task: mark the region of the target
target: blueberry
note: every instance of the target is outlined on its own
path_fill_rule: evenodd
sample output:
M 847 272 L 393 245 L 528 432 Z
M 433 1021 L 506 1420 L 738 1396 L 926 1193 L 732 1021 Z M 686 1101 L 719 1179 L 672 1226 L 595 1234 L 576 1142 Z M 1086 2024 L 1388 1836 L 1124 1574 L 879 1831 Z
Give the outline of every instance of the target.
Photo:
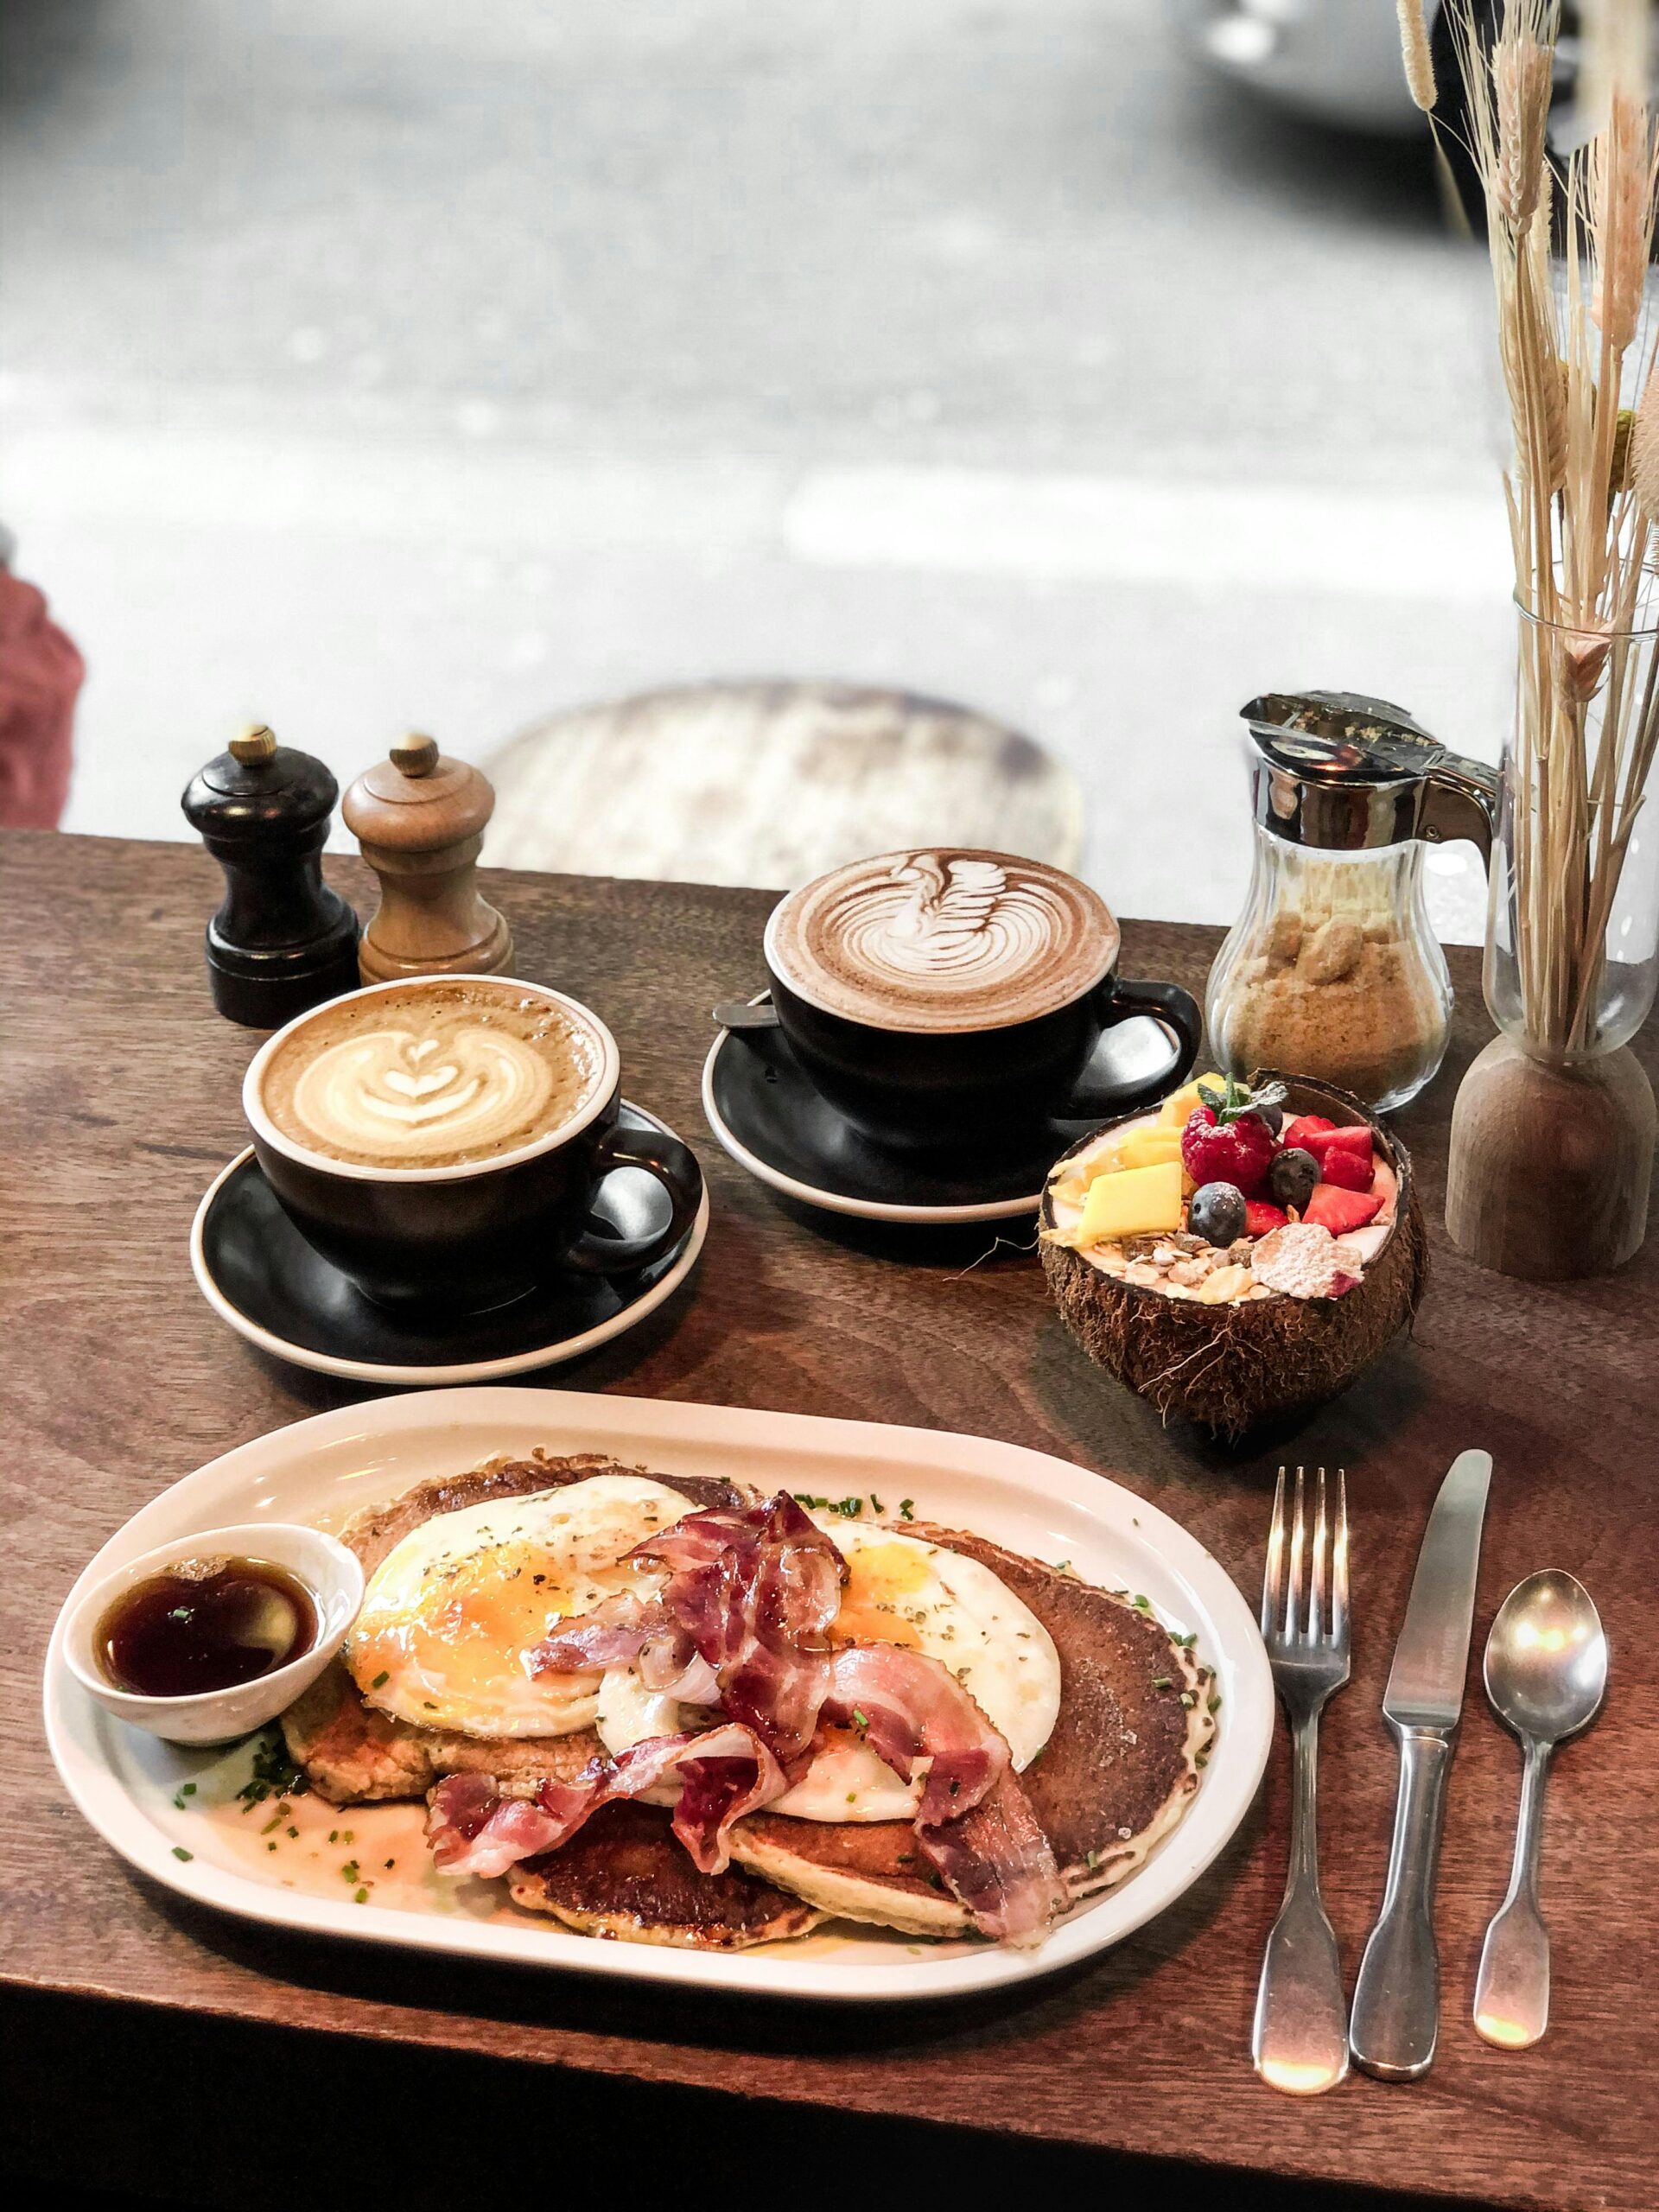
M 1310 1152 L 1300 1147 L 1292 1147 L 1281 1151 L 1271 1164 L 1268 1178 L 1269 1190 L 1274 1201 L 1282 1208 L 1295 1208 L 1299 1213 L 1305 1210 L 1313 1189 L 1322 1177 L 1318 1160 Z
M 1266 1104 L 1251 1109 L 1255 1117 L 1265 1123 L 1270 1133 L 1276 1137 L 1282 1128 L 1285 1117 L 1282 1107 L 1276 1104 Z
M 1189 1203 L 1188 1231 L 1217 1247 L 1226 1248 L 1244 1234 L 1247 1220 L 1246 1202 L 1242 1192 L 1231 1183 L 1216 1180 L 1200 1187 Z

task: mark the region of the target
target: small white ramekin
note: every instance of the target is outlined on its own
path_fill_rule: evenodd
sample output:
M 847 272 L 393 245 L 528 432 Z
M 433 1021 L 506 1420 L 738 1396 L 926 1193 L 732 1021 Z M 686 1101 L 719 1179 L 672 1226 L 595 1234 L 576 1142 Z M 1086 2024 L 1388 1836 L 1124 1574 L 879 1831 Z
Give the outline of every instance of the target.
M 314 1681 L 339 1650 L 363 1600 L 364 1576 L 358 1559 L 334 1538 L 300 1524 L 257 1522 L 204 1531 L 149 1551 L 111 1573 L 86 1592 L 66 1628 L 63 1651 L 68 1669 L 87 1693 L 114 1716 L 143 1731 L 180 1744 L 212 1745 L 245 1735 L 277 1716 Z M 310 1592 L 318 1614 L 315 1638 L 302 1654 L 268 1675 L 226 1689 L 173 1697 L 146 1696 L 117 1688 L 102 1670 L 96 1647 L 98 1631 L 110 1610 L 126 1590 L 181 1560 L 205 1556 L 262 1559 L 285 1568 Z

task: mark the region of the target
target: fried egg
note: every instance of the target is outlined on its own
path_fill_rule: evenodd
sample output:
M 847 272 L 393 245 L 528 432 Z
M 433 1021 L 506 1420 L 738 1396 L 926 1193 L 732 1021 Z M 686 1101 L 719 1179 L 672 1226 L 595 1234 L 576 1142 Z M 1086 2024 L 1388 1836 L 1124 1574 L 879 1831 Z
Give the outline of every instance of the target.
M 415 1725 L 492 1738 L 567 1734 L 594 1726 L 598 1708 L 598 1674 L 531 1675 L 525 1655 L 562 1621 L 581 1617 L 621 1592 L 650 1596 L 660 1584 L 658 1574 L 620 1564 L 631 1548 L 693 1510 L 690 1501 L 657 1481 L 618 1473 L 435 1516 L 405 1535 L 373 1573 L 346 1649 L 346 1663 L 368 1702 Z
M 847 1560 L 849 1578 L 830 1634 L 834 1644 L 879 1641 L 905 1646 L 937 1659 L 956 1675 L 1009 1745 L 1016 1770 L 1025 1768 L 1046 1743 L 1055 1724 L 1060 1700 L 1060 1661 L 1049 1632 L 1022 1600 L 981 1562 L 892 1529 L 855 1525 L 816 1515 Z M 806 1773 L 769 1810 L 823 1822 L 906 1821 L 913 1816 L 920 1786 L 902 1780 L 852 1731 L 826 1730 Z M 629 1669 L 607 1672 L 598 1701 L 597 1732 L 613 1755 L 648 1736 L 675 1732 L 686 1723 L 674 1701 L 645 1693 Z

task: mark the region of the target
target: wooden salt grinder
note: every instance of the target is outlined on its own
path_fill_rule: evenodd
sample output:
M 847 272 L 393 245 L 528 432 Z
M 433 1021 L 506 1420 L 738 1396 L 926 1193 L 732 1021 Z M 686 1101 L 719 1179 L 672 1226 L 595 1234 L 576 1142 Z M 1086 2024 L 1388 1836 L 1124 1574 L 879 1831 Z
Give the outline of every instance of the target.
M 480 771 L 441 753 L 434 738 L 413 733 L 350 786 L 341 812 L 380 881 L 381 904 L 365 930 L 358 952 L 361 977 L 365 985 L 431 973 L 507 973 L 513 961 L 513 942 L 505 919 L 482 899 L 476 884 L 476 865 L 494 803 L 493 789 Z
M 297 749 L 279 746 L 269 728 L 258 724 L 232 741 L 227 751 L 206 765 L 182 794 L 183 811 L 225 873 L 226 896 L 206 929 L 206 957 L 215 1007 L 227 1019 L 252 1027 L 276 1028 L 313 1006 L 358 986 L 357 915 L 321 878 L 320 857 L 339 787 L 324 763 Z

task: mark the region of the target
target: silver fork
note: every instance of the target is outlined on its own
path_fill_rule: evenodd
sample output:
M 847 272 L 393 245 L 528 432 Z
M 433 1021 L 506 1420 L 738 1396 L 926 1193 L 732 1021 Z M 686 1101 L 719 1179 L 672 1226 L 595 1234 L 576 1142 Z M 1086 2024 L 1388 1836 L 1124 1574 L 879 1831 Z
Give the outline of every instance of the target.
M 1344 1476 L 1338 1471 L 1334 1516 L 1327 1516 L 1325 1470 L 1318 1471 L 1311 1544 L 1306 1532 L 1304 1469 L 1296 1469 L 1292 1519 L 1287 1533 L 1287 1471 L 1279 1472 L 1268 1542 L 1260 1623 L 1276 1688 L 1292 1731 L 1294 1775 L 1290 1862 L 1283 1903 L 1268 1942 L 1257 1996 L 1251 2049 L 1256 2070 L 1269 2085 L 1291 2094 L 1314 2094 L 1337 2085 L 1349 2069 L 1347 2014 L 1338 1944 L 1319 1893 L 1316 1805 L 1318 1725 L 1323 1705 L 1350 1677 L 1348 1536 Z

